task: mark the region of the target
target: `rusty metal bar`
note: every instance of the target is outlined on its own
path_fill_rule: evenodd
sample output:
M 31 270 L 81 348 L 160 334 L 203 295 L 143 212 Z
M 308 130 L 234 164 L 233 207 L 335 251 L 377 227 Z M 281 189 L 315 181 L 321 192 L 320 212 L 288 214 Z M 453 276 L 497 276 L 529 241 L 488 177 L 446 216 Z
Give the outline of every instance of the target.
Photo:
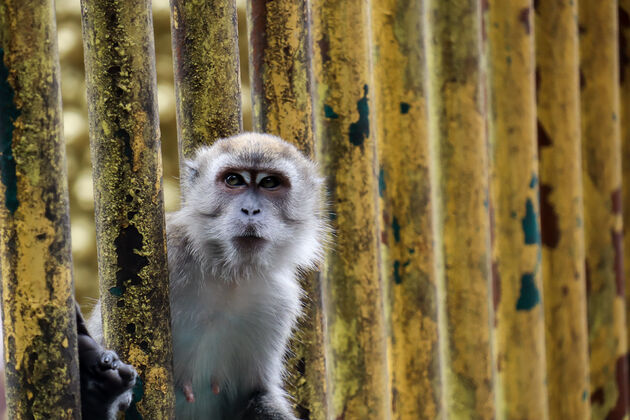
M 438 328 L 438 299 L 433 246 L 433 221 L 430 178 L 431 159 L 429 150 L 426 75 L 424 1 L 379 0 L 372 2 L 372 42 L 374 78 L 374 110 L 379 159 L 379 189 L 381 200 L 381 230 L 382 270 L 384 282 L 387 317 L 390 380 L 392 391 L 392 419 L 441 419 L 444 413 Z
M 542 300 L 541 254 L 538 169 L 534 65 L 534 35 L 532 5 L 531 0 L 497 1 L 489 0 L 485 13 L 488 71 L 488 130 L 490 150 L 491 208 L 493 223 L 493 253 L 492 272 L 494 288 L 495 322 L 495 348 L 497 364 L 497 419 L 548 419 L 545 352 L 544 310 Z
M 574 2 L 537 2 L 535 14 L 537 123 L 539 163 L 542 253 L 546 338 L 549 418 L 554 419 L 590 420 L 589 371 L 586 290 L 584 271 L 584 221 L 580 137 L 579 67 L 578 25 L 576 19 L 578 5 Z
M 129 2 L 122 0 L 85 0 L 81 2 L 87 82 L 91 148 L 92 152 L 100 286 L 105 342 L 120 353 L 122 358 L 136 367 L 141 377 L 135 387 L 133 404 L 127 414 L 128 418 L 173 419 L 174 397 L 172 383 L 172 352 L 162 184 L 162 173 L 156 92 L 156 81 L 151 6 L 150 0 Z
M 310 25 L 310 12 L 307 0 L 276 1 L 266 0 L 252 0 L 247 3 L 247 11 L 250 54 L 250 75 L 252 90 L 254 130 L 274 134 L 294 144 L 303 152 L 313 158 L 315 149 L 313 127 Z M 287 363 L 289 370 L 287 389 L 293 397 L 295 411 L 301 419 L 327 419 L 326 382 L 323 336 L 324 323 L 320 280 L 317 275 L 310 275 L 301 280 L 307 297 L 303 303 L 305 311 L 298 330 L 294 335 L 291 345 L 292 354 Z
M 329 418 L 364 418 L 387 419 L 390 412 L 390 394 L 387 374 L 386 341 L 381 279 L 379 273 L 378 225 L 377 204 L 376 144 L 370 113 L 373 89 L 370 85 L 368 3 L 364 0 L 348 0 L 340 8 L 338 2 L 333 0 L 317 0 L 312 3 L 313 33 L 313 71 L 316 95 L 314 106 L 316 137 L 319 157 L 328 180 L 331 208 L 331 221 L 336 235 L 334 249 L 330 250 L 323 276 L 324 305 L 326 309 L 326 362 L 328 370 L 328 398 Z
M 592 420 L 622 418 L 628 414 L 628 380 L 625 294 L 623 264 L 623 229 L 621 195 L 621 175 L 619 110 L 617 2 L 610 0 L 602 1 L 586 0 L 579 3 L 581 120 L 585 240 L 589 338 Z
M 446 379 L 446 413 L 450 419 L 493 419 L 495 415 L 494 379 L 491 324 L 493 320 L 490 262 L 490 232 L 488 178 L 488 159 L 485 122 L 486 115 L 483 77 L 480 1 L 468 0 L 447 1 L 429 0 L 427 12 L 429 33 L 427 41 L 429 77 L 429 131 L 432 150 L 434 191 L 433 196 L 436 230 L 442 234 L 436 236 L 437 280 L 443 303 L 440 307 L 440 335 L 443 345 L 444 374 Z
M 54 6 L 54 1 L 5 1 L 0 2 L 0 196 L 3 203 L 0 207 L 0 264 L 2 268 L 2 302 L 8 414 L 11 419 L 53 418 L 60 419 L 80 419 L 80 399 L 76 328 L 74 305 L 65 147 L 62 137 L 60 80 Z
M 177 111 L 177 121 L 180 159 L 191 159 L 198 146 L 211 144 L 216 138 L 226 137 L 239 133 L 242 129 L 241 96 L 238 44 L 238 32 L 235 0 L 213 0 L 201 2 L 192 0 L 171 0 L 171 24 Z

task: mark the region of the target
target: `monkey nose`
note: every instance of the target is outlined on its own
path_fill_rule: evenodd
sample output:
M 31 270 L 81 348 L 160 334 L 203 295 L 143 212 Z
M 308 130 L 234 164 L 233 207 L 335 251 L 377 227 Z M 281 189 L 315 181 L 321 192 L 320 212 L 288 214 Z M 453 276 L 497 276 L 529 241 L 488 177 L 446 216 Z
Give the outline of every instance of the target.
M 260 213 L 260 209 L 251 209 L 241 208 L 241 211 L 246 215 L 250 215 L 250 212 L 252 215 L 256 215 Z

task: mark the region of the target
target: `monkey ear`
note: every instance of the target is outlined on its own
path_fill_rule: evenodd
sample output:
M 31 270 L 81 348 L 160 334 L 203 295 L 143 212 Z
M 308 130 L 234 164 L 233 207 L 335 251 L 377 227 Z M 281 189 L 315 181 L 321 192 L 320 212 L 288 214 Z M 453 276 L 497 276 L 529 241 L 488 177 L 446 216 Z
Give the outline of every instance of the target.
M 182 170 L 181 179 L 183 180 L 182 184 L 187 187 L 191 185 L 198 178 L 199 174 L 199 170 L 198 163 L 194 161 L 190 160 L 184 160 L 181 170 Z

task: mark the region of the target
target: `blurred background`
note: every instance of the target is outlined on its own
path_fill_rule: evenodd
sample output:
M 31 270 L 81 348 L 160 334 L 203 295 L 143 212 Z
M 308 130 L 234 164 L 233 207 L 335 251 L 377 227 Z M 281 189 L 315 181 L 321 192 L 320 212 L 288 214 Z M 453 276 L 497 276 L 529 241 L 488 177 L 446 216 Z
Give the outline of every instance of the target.
M 65 141 L 67 149 L 68 171 L 71 214 L 72 244 L 76 292 L 77 298 L 87 314 L 98 295 L 98 284 L 91 159 L 90 154 L 83 48 L 81 30 L 80 0 L 57 0 L 56 5 L 58 41 L 60 59 Z M 169 0 L 153 0 L 153 17 L 156 57 L 158 101 L 164 171 L 164 190 L 166 211 L 176 210 L 179 204 L 178 157 L 176 130 L 176 115 L 170 30 L 170 19 Z M 244 129 L 251 130 L 251 99 L 249 86 L 245 0 L 237 0 L 238 10 Z

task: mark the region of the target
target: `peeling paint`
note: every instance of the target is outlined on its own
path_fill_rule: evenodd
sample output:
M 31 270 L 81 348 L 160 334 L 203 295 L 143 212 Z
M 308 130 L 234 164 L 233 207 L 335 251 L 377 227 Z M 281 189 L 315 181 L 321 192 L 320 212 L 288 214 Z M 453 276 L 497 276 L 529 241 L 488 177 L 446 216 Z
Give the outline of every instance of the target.
M 9 71 L 4 62 L 4 50 L 0 46 L 0 168 L 1 180 L 5 187 L 5 206 L 13 215 L 17 209 L 19 204 L 17 196 L 17 188 L 16 165 L 13 153 L 13 136 L 14 124 L 21 112 L 16 106 L 14 102 L 14 91 L 8 80 Z
M 533 203 L 531 199 L 527 199 L 525 207 L 525 215 L 522 221 L 522 226 L 524 237 L 525 244 L 536 244 L 540 243 L 540 234 L 538 225 L 537 216 L 535 212 Z
M 350 124 L 348 135 L 351 143 L 356 146 L 362 146 L 365 140 L 370 135 L 368 97 L 367 98 L 368 90 L 368 85 L 366 84 L 363 88 L 364 92 L 363 96 L 357 103 L 357 110 L 359 114 L 359 119 L 355 122 Z
M 540 301 L 540 294 L 534 280 L 535 278 L 533 273 L 527 273 L 522 275 L 521 279 L 521 283 L 520 294 L 516 304 L 516 310 L 530 310 L 536 306 Z

